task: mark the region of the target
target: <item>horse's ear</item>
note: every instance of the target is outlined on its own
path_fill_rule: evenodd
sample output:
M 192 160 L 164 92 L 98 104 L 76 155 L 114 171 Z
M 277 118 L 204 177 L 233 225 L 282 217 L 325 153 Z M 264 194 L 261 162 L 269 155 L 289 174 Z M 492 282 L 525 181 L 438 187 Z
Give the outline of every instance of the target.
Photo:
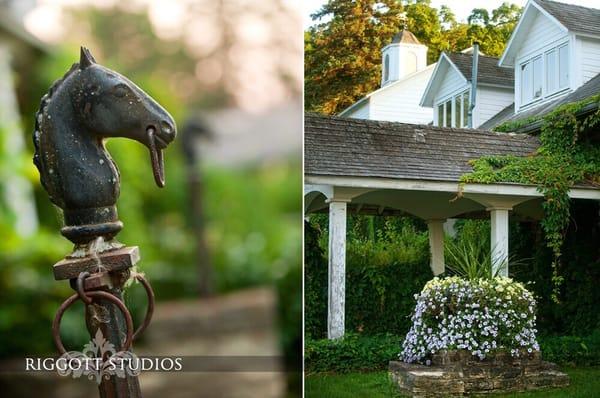
M 88 49 L 82 46 L 80 52 L 80 61 L 79 63 L 80 69 L 84 69 L 93 64 L 97 62 L 95 60 Z

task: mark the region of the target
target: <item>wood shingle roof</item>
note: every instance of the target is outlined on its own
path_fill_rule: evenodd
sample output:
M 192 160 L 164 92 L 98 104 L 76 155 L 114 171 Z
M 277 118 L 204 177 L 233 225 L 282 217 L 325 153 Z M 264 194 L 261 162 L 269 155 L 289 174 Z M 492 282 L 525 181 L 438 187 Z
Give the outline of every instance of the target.
M 498 58 L 486 56 L 480 54 L 478 58 L 478 83 L 504 86 L 514 88 L 514 68 L 507 68 L 498 66 Z M 473 55 L 469 53 L 445 53 L 452 62 L 459 70 L 467 80 L 471 82 L 472 74 Z
M 534 153 L 539 146 L 539 140 L 533 136 L 491 132 L 479 130 L 443 128 L 426 125 L 418 125 L 306 114 L 305 119 L 305 174 L 310 175 L 327 175 L 361 177 L 375 177 L 439 181 L 458 181 L 463 174 L 473 171 L 468 161 L 487 155 L 503 155 L 526 156 Z
M 567 4 L 548 0 L 535 0 L 537 4 L 550 14 L 569 30 L 574 32 L 596 36 L 600 36 L 600 9 L 590 8 L 571 4 Z

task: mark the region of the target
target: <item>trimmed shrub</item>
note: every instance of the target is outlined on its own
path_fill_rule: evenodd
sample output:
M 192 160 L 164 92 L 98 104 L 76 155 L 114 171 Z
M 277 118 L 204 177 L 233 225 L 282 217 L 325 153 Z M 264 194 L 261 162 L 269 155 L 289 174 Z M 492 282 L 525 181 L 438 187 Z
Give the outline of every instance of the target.
M 305 344 L 305 369 L 309 372 L 323 372 L 332 371 L 341 373 L 353 371 L 376 370 L 386 369 L 389 361 L 397 357 L 398 346 L 401 342 L 401 336 L 387 334 L 368 336 L 364 336 L 354 333 L 348 333 L 342 339 L 330 340 L 326 339 L 316 340 L 306 339 Z
M 497 351 L 508 351 L 513 356 L 518 356 L 524 351 L 531 353 L 540 349 L 536 339 L 535 318 L 535 300 L 530 292 L 526 290 L 522 284 L 503 277 L 488 279 L 465 280 L 459 277 L 435 278 L 426 284 L 421 293 L 415 296 L 417 303 L 412 318 L 413 324 L 405 339 L 400 357 L 406 362 L 427 362 L 431 355 L 441 350 L 467 350 L 481 359 Z
M 346 331 L 369 334 L 393 333 L 399 335 L 405 334 L 411 326 L 409 315 L 414 307 L 414 294 L 419 292 L 428 280 L 433 277 L 429 264 L 428 237 L 426 231 L 421 231 L 409 222 L 390 223 L 377 231 L 375 240 L 356 237 L 348 240 L 346 258 L 346 300 L 345 311 Z M 327 303 L 327 263 L 324 251 L 319 244 L 319 225 L 305 223 L 305 326 L 306 336 L 315 339 L 326 337 Z
M 566 364 L 580 366 L 595 366 L 600 365 L 600 330 L 596 330 L 588 336 L 540 336 L 539 341 L 543 358 L 548 361 L 562 364 Z

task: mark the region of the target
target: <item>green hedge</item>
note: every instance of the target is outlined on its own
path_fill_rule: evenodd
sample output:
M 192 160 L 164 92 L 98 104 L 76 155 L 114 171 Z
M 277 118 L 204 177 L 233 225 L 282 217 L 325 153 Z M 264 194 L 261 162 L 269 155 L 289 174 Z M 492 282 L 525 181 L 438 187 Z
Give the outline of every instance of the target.
M 583 337 L 577 336 L 550 336 L 540 337 L 539 340 L 543 358 L 548 361 L 561 364 L 578 365 L 600 365 L 600 330 L 595 330 L 591 335 Z
M 377 239 L 352 238 L 348 240 L 346 259 L 346 331 L 368 334 L 393 333 L 400 335 L 406 333 L 411 325 L 409 317 L 415 305 L 414 297 L 433 276 L 429 264 L 428 236 L 411 222 L 391 221 L 378 231 Z M 327 262 L 319 241 L 319 226 L 307 223 L 305 227 L 305 325 L 306 335 L 316 339 L 326 337 L 327 301 Z
M 318 340 L 307 339 L 305 343 L 305 368 L 307 372 L 334 372 L 343 373 L 355 371 L 378 370 L 386 369 L 390 360 L 397 360 L 404 336 L 387 334 L 367 336 L 350 333 L 341 339 L 335 340 L 322 339 Z M 600 365 L 600 329 L 586 337 L 572 336 L 545 336 L 538 339 L 544 360 L 563 365 L 592 366 Z
M 403 338 L 399 336 L 390 334 L 367 336 L 350 333 L 341 339 L 333 340 L 324 339 L 318 340 L 305 339 L 305 368 L 307 372 L 325 372 L 332 371 L 341 373 L 354 371 L 379 370 L 386 369 L 389 361 L 398 357 Z

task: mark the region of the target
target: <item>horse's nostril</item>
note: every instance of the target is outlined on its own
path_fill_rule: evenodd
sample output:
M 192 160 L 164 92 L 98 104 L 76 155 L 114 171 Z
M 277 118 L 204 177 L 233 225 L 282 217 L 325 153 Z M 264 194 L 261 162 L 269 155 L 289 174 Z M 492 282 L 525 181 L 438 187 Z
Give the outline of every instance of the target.
M 174 129 L 172 126 L 172 125 L 165 121 L 162 121 L 161 124 L 161 131 L 165 134 L 169 136 L 173 136 L 175 133 Z

